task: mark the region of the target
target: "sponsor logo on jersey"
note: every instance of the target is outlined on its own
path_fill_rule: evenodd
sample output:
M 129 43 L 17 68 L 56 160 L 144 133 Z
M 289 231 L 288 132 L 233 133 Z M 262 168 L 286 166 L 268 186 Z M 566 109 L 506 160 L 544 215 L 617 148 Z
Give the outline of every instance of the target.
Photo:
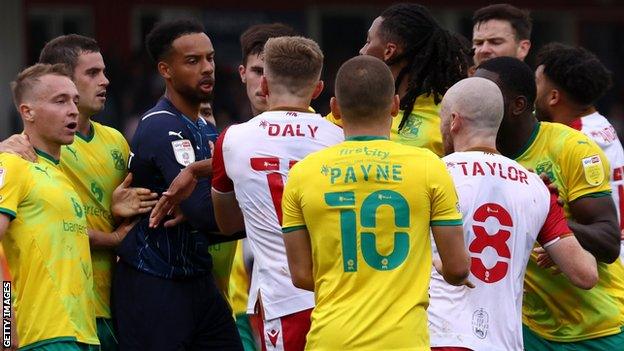
M 45 169 L 40 166 L 36 165 L 38 166 L 33 167 L 36 168 L 34 169 L 41 172 L 45 174 L 46 174 L 46 176 L 50 177 L 47 171 L 47 166 Z
M 416 139 L 419 135 L 420 128 L 422 124 L 422 118 L 417 115 L 411 114 L 407 119 L 406 123 L 403 127 L 399 132 L 401 136 L 406 139 Z
M 487 312 L 482 308 L 478 308 L 473 314 L 472 321 L 473 331 L 474 335 L 480 339 L 484 339 L 486 338 L 489 326 L 489 316 Z
M 539 174 L 544 173 L 550 178 L 551 182 L 555 182 L 556 180 L 553 170 L 553 163 L 549 160 L 545 160 L 547 161 L 543 161 L 539 162 L 535 168 L 536 174 L 541 175 Z
M 102 202 L 103 196 L 103 191 L 101 187 L 95 182 L 91 182 L 91 191 L 92 193 L 96 198 L 98 202 Z
M 119 150 L 115 149 L 110 151 L 111 156 L 113 160 L 115 169 L 120 170 L 125 170 L 126 168 L 126 164 L 124 160 L 122 152 Z
M 72 197 L 71 196 L 71 201 L 73 205 L 74 210 L 77 217 L 82 218 L 83 214 L 83 209 L 81 204 L 77 200 Z
M 602 161 L 598 155 L 594 155 L 582 159 L 582 162 L 584 173 L 585 178 L 589 185 L 595 186 L 600 185 L 604 180 L 605 176 L 602 164 Z
M 4 168 L 0 168 L 0 188 L 2 188 L 4 184 L 4 180 L 6 172 L 6 169 Z
M 192 144 L 187 138 L 182 140 L 176 140 L 171 143 L 176 160 L 178 163 L 185 167 L 194 162 L 195 162 L 195 155 Z
M 184 139 L 182 135 L 182 131 L 177 132 L 171 131 L 169 131 L 168 134 L 170 136 L 177 136 L 180 140 Z

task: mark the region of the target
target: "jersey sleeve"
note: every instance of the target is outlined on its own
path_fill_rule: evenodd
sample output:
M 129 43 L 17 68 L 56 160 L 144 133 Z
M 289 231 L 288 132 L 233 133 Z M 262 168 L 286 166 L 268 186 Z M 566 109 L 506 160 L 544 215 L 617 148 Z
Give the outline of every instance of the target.
M 0 157 L 0 212 L 10 217 L 11 221 L 18 216 L 18 207 L 21 201 L 25 198 L 27 194 L 29 174 L 24 168 L 25 161 L 23 161 L 17 156 L 3 153 Z
M 588 196 L 597 197 L 610 195 L 611 188 L 609 183 L 610 169 L 609 162 L 602 150 L 590 139 L 583 135 L 579 135 L 570 138 L 566 141 L 565 150 L 562 154 L 562 159 L 561 166 L 566 168 L 561 173 L 567 175 L 565 181 L 568 192 L 568 202 L 571 202 L 579 198 Z
M 572 231 L 568 226 L 563 209 L 557 202 L 558 196 L 551 193 L 550 198 L 549 211 L 546 219 L 537 237 L 537 241 L 542 247 L 546 247 L 550 245 L 560 238 L 570 235 L 572 235 Z
M 217 191 L 221 193 L 228 193 L 233 191 L 234 189 L 233 183 L 226 173 L 223 155 L 223 144 L 226 133 L 228 129 L 225 129 L 218 137 L 214 147 L 214 152 L 212 160 L 213 175 L 212 182 L 212 188 Z
M 303 161 L 299 161 L 289 172 L 289 175 L 284 190 L 282 200 L 282 229 L 283 233 L 288 233 L 297 230 L 305 228 L 306 226 L 302 211 L 300 187 L 302 183 L 301 176 L 301 170 Z
M 427 177 L 430 188 L 431 209 L 430 226 L 451 226 L 462 225 L 462 215 L 459 211 L 459 202 L 455 187 L 451 177 L 441 159 L 433 159 L 428 162 Z

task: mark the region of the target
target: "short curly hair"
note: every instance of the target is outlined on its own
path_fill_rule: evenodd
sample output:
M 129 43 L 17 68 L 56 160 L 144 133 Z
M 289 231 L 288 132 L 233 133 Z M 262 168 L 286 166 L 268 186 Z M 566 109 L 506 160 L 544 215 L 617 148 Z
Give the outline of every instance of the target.
M 188 34 L 201 33 L 205 32 L 204 27 L 201 23 L 195 20 L 184 19 L 162 22 L 156 24 L 146 37 L 146 48 L 151 58 L 156 62 L 162 60 L 170 51 L 173 41 L 182 36 Z
M 565 45 L 560 43 L 555 42 L 546 45 L 541 49 L 537 55 L 536 63 L 538 67 L 543 65 L 544 69 L 544 75 L 574 101 L 579 104 L 586 106 L 592 105 L 606 93 L 612 87 L 612 74 L 594 54 L 584 48 Z

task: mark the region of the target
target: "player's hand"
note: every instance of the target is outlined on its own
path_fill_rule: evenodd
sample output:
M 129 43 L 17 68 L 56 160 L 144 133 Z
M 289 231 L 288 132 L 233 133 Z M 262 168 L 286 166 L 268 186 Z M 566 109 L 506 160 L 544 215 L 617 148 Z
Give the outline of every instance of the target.
M 171 227 L 175 226 L 181 223 L 186 219 L 183 213 L 180 208 L 177 205 L 173 210 L 171 214 L 173 218 L 166 221 L 165 221 L 163 225 L 168 228 Z
M 172 182 L 167 191 L 164 192 L 156 204 L 150 216 L 149 222 L 149 226 L 153 228 L 157 227 L 162 220 L 167 215 L 172 214 L 173 209 L 177 206 L 184 200 L 189 197 L 195 188 L 197 182 L 197 178 L 188 167 L 180 172 Z
M 552 267 L 553 267 L 553 269 L 552 274 L 555 275 L 561 273 L 561 271 L 557 265 L 556 267 L 556 265 L 548 253 L 547 253 L 545 249 L 541 247 L 533 248 L 533 252 L 538 255 L 537 256 L 537 263 L 538 267 L 545 269 Z
M 132 180 L 132 173 L 129 173 L 122 183 L 114 190 L 112 197 L 112 204 L 111 208 L 114 216 L 117 218 L 128 218 L 133 217 L 139 214 L 144 214 L 149 212 L 157 202 L 157 194 L 152 192 L 148 189 L 142 188 L 134 188 L 130 187 Z
M 621 232 L 621 238 L 620 236 L 621 241 L 624 241 L 624 229 L 622 229 Z
M 28 161 L 33 162 L 37 162 L 37 157 L 33 147 L 29 140 L 28 136 L 20 134 L 15 134 L 0 143 L 0 153 L 11 153 L 19 156 Z
M 434 267 L 439 274 L 443 276 L 443 265 L 440 259 L 439 258 L 435 258 L 431 261 Z M 475 288 L 475 286 L 467 277 L 463 282 L 457 285 L 458 286 L 462 286 L 462 285 L 472 289 L 473 288 Z
M 552 181 L 546 173 L 543 172 L 539 174 L 539 175 L 541 179 L 547 187 L 551 194 L 557 196 L 557 203 L 561 206 L 565 205 L 563 200 L 559 195 L 559 191 L 557 185 L 553 182 Z
M 117 227 L 113 233 L 114 236 L 117 242 L 117 245 L 123 241 L 129 231 L 139 222 L 139 218 L 138 217 L 133 219 L 127 218 Z

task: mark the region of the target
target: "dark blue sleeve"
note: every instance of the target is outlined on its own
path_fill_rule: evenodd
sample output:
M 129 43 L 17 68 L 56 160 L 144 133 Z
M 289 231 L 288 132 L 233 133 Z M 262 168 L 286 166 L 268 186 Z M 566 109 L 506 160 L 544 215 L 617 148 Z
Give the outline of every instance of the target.
M 180 132 L 183 138 L 191 141 L 195 150 L 196 145 L 193 138 L 184 123 L 168 115 L 162 116 L 153 116 L 143 125 L 141 145 L 137 151 L 143 154 L 143 158 L 148 158 L 162 176 L 168 187 L 184 166 L 176 160 L 172 143 L 181 139 L 175 134 Z M 211 197 L 210 179 L 201 179 L 188 199 L 182 202 L 180 207 L 188 223 L 196 229 L 205 233 L 218 232 L 218 228 L 215 220 Z

